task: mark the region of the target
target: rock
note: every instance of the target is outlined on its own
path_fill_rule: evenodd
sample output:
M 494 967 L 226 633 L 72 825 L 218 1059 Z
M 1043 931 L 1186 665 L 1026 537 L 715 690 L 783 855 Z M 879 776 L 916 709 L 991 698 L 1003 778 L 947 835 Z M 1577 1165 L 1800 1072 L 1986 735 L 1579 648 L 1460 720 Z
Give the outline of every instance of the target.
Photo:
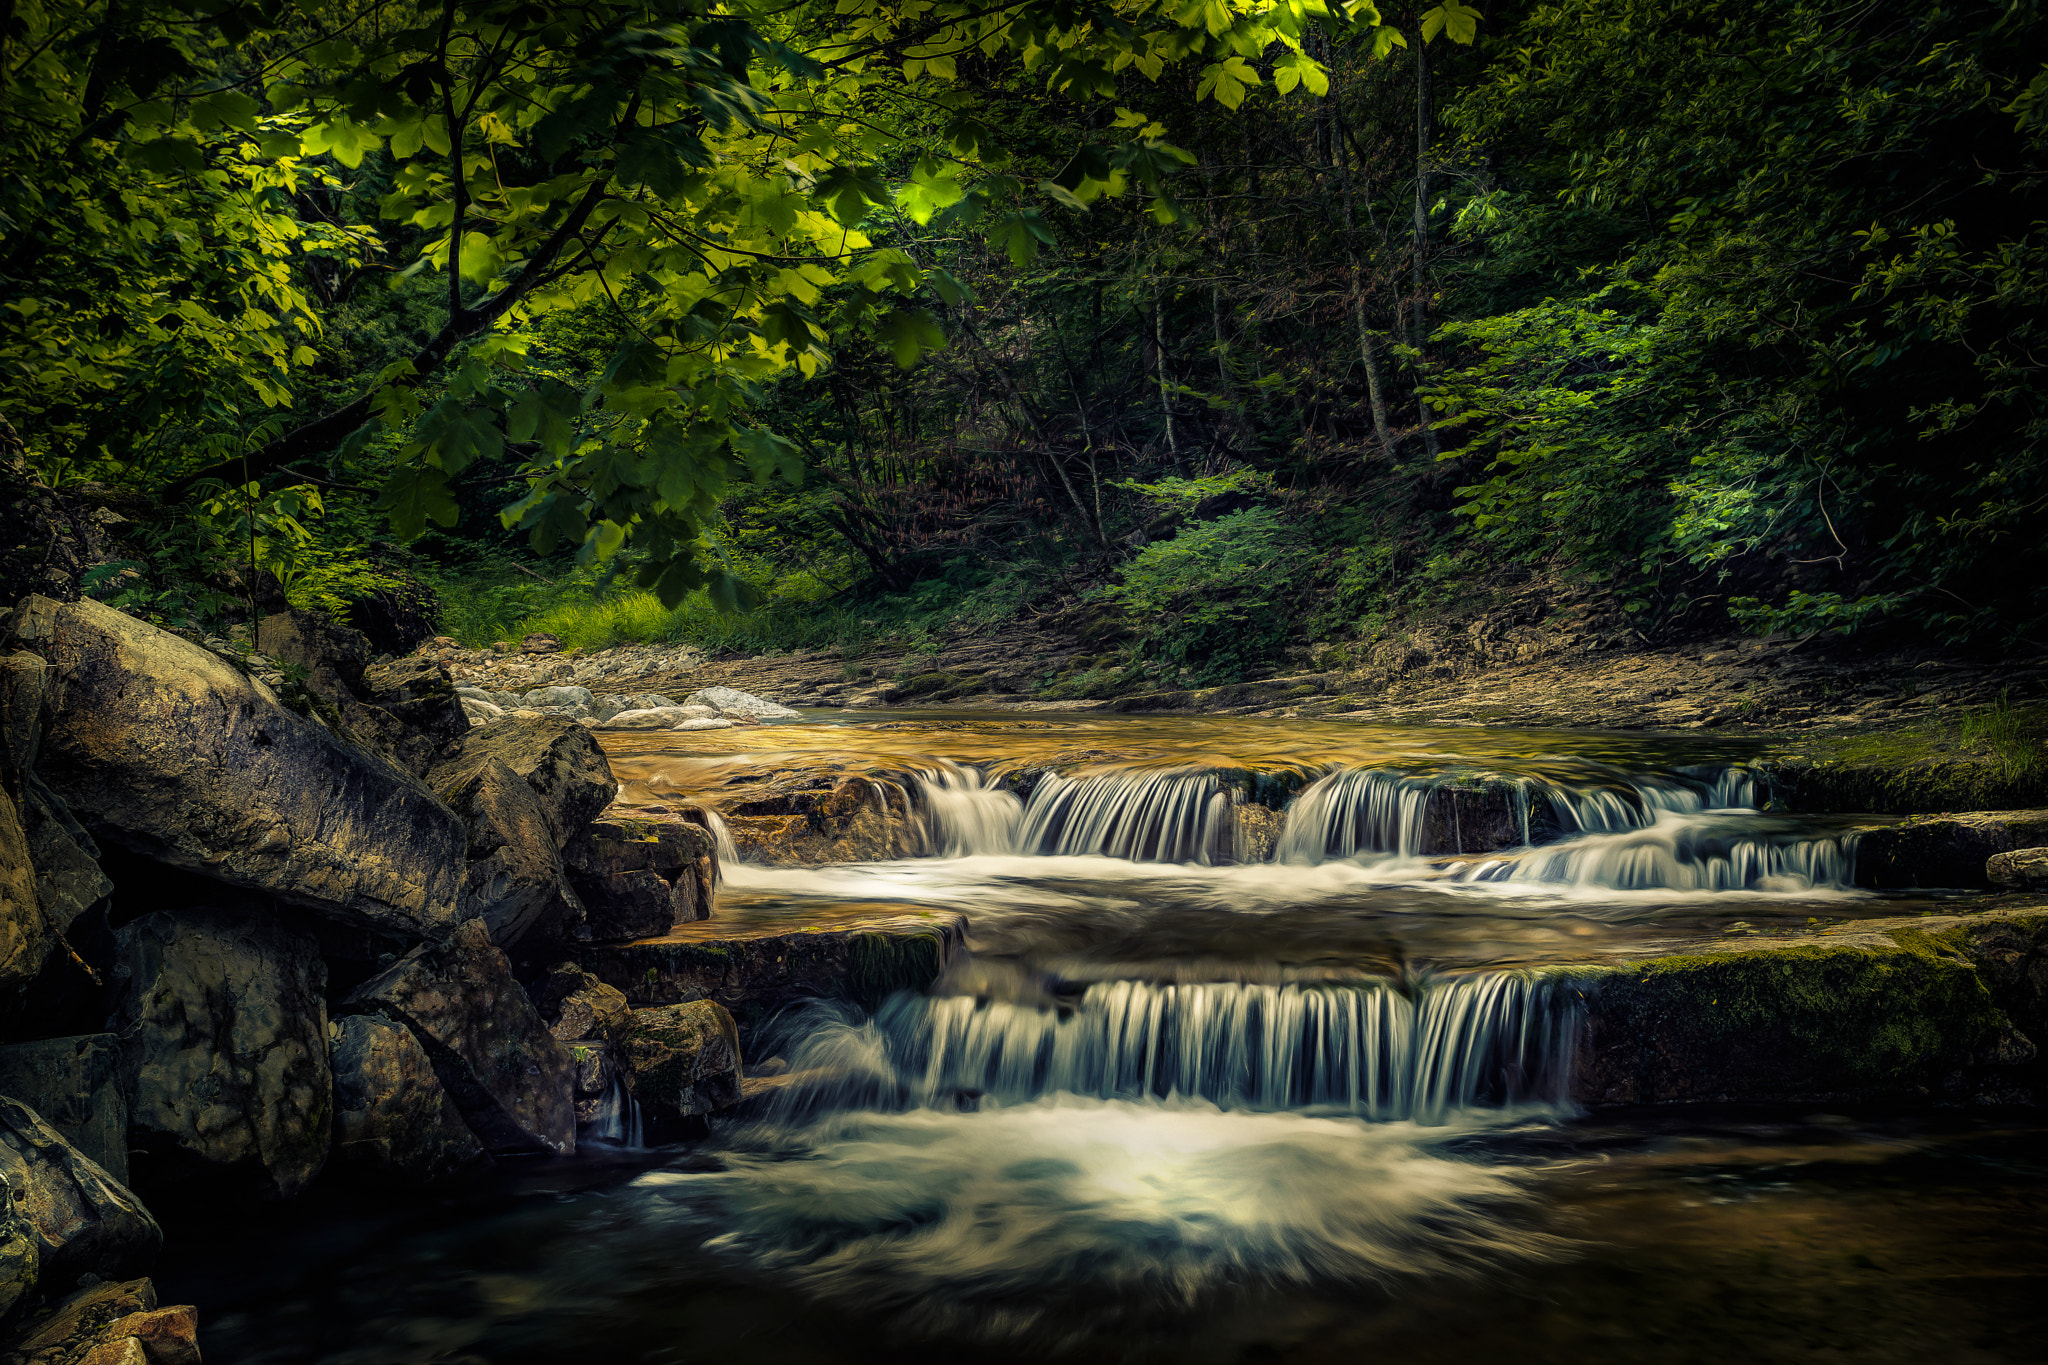
M 1993 855 L 1986 862 L 1985 875 L 1990 884 L 2003 889 L 2035 891 L 2048 890 L 2048 847 L 2013 850 Z
M 375 739 L 414 774 L 423 774 L 471 725 L 446 668 L 440 663 L 414 656 L 365 668 L 361 683 L 369 706 L 380 718 Z
M 57 940 L 43 911 L 25 829 L 17 803 L 4 787 L 0 787 L 0 997 L 14 995 L 37 977 Z
M 504 709 L 488 701 L 465 697 L 461 699 L 462 712 L 473 728 L 491 723 L 505 715 Z
M 579 686 L 551 685 L 530 690 L 520 699 L 528 706 L 543 709 L 589 709 L 593 704 L 593 694 L 586 688 Z
M 1946 816 L 1919 817 L 1862 831 L 1855 844 L 1855 872 L 1857 885 L 1874 888 L 1934 887 L 1986 887 L 1990 860 L 1994 855 L 2048 845 L 2048 810 L 1968 812 Z
M 166 1175 L 195 1165 L 247 1185 L 266 1198 L 289 1198 L 309 1184 L 325 1162 L 331 1134 L 333 1084 L 327 1058 L 326 968 L 313 935 L 289 929 L 270 915 L 251 911 L 195 907 L 146 915 L 117 931 L 112 1028 L 119 1035 L 121 1084 L 129 1107 L 132 1146 L 149 1152 Z
M 153 1312 L 158 1305 L 154 1286 L 146 1277 L 125 1282 L 100 1282 L 72 1293 L 43 1316 L 27 1325 L 15 1345 L 13 1359 L 27 1365 L 76 1365 L 107 1338 L 110 1325 L 135 1314 Z
M 1235 857 L 1239 863 L 1254 863 L 1270 861 L 1276 846 L 1282 822 L 1282 813 L 1266 806 L 1247 802 L 1235 806 L 1234 813 L 1236 818 Z
M 80 1360 L 79 1365 L 152 1365 L 141 1342 L 131 1337 L 121 1337 L 104 1341 L 96 1345 Z
M 34 867 L 38 902 L 53 933 L 64 934 L 81 914 L 100 904 L 115 888 L 98 863 L 99 850 L 89 834 L 67 809 L 32 772 L 25 775 L 21 808 L 29 858 Z
M 693 693 L 685 699 L 685 705 L 703 705 L 712 707 L 723 716 L 743 715 L 761 719 L 783 719 L 800 718 L 800 713 L 788 707 L 728 687 L 714 686 Z
M 34 1225 L 18 1208 L 11 1177 L 0 1173 L 0 1319 L 9 1314 L 34 1290 L 40 1279 L 41 1259 L 40 1238 Z
M 734 727 L 735 722 L 721 718 L 685 719 L 671 728 L 676 731 L 691 731 L 714 730 Z
M 117 1279 L 146 1270 L 162 1249 L 163 1235 L 154 1218 L 128 1188 L 69 1143 L 30 1107 L 10 1097 L 0 1097 L 0 1169 L 11 1192 L 11 1207 L 28 1219 L 35 1229 L 43 1280 L 67 1285 L 86 1273 Z
M 656 708 L 625 710 L 597 723 L 594 728 L 610 730 L 653 730 L 678 728 L 683 722 L 718 720 L 717 713 L 708 707 L 670 705 Z
M 572 884 L 582 897 L 592 938 L 601 941 L 628 940 L 664 934 L 672 924 L 709 917 L 718 874 L 714 838 L 702 825 L 680 820 L 622 819 L 596 822 L 563 849 Z
M 13 789 L 21 775 L 35 766 L 44 730 L 46 709 L 51 703 L 45 679 L 50 670 L 46 661 L 31 652 L 19 650 L 0 656 L 0 783 Z
M 93 1034 L 20 1043 L 0 1047 L 0 1094 L 26 1103 L 70 1143 L 122 1185 L 128 1181 L 127 1110 L 119 1082 L 117 1037 L 112 1034 Z
M 461 925 L 443 945 L 422 945 L 350 994 L 343 1007 L 350 1013 L 380 1012 L 405 1025 L 423 1045 L 442 1084 L 488 1152 L 571 1154 L 575 1146 L 571 1057 L 551 1034 L 480 920 Z
M 583 904 L 566 877 L 549 813 L 535 789 L 502 762 L 492 758 L 460 785 L 441 794 L 449 806 L 466 819 L 470 827 L 465 902 L 468 911 L 482 918 L 494 943 L 508 950 L 531 938 L 543 943 L 565 941 L 584 914 Z
M 573 721 L 557 717 L 520 718 L 516 714 L 461 736 L 456 752 L 430 770 L 429 780 L 438 791 L 458 790 L 491 762 L 501 762 L 525 781 L 539 797 L 557 843 L 563 841 L 596 817 L 612 800 L 618 788 L 602 750 L 586 728 Z
M 378 1015 L 353 1015 L 336 1020 L 331 1029 L 331 1060 L 335 1089 L 335 1158 L 355 1169 L 422 1182 L 441 1179 L 485 1158 L 483 1150 L 436 1074 L 427 1052 L 408 1029 Z
M 294 608 L 264 617 L 257 625 L 254 647 L 279 665 L 289 665 L 304 670 L 306 689 L 331 700 L 354 698 L 373 653 L 369 640 L 359 631 L 334 621 L 322 612 Z
M 529 655 L 538 655 L 555 653 L 561 649 L 561 643 L 558 637 L 551 634 L 539 633 L 525 635 L 519 645 L 520 652 Z
M 602 1038 L 613 1043 L 621 1042 L 632 1024 L 633 1011 L 625 996 L 573 961 L 558 964 L 535 983 L 533 990 L 535 1002 L 554 1037 L 566 1043 L 585 1038 Z
M 682 1119 L 699 1118 L 737 1105 L 740 1097 L 740 1055 L 737 1029 L 731 1015 L 715 1001 L 701 1000 L 688 1003 L 636 1010 L 624 1046 L 624 1083 L 657 1128 L 674 1128 Z
M 198 1319 L 197 1308 L 192 1305 L 180 1305 L 127 1315 L 115 1320 L 106 1328 L 105 1337 L 110 1343 L 129 1338 L 140 1345 L 150 1365 L 200 1365 L 201 1357 L 197 1342 Z
M 57 603 L 33 597 L 11 616 L 11 629 L 53 661 L 61 700 L 43 742 L 38 772 L 97 839 L 229 884 L 255 889 L 363 929 L 412 937 L 444 932 L 456 919 L 466 833 L 457 817 L 385 761 L 372 761 L 321 726 L 280 706 L 274 693 L 201 648 L 95 602 Z
M 619 697 L 619 709 L 623 711 L 639 709 L 663 709 L 679 706 L 677 702 L 662 694 L 652 693 L 639 693 Z M 705 715 L 716 715 L 715 710 L 706 707 Z
M 0 1096 L 0 1174 L 6 1177 L 11 1207 L 34 1227 L 42 1281 L 67 1285 L 85 1274 L 113 1280 L 148 1269 L 164 1246 L 164 1233 L 133 1193 L 41 1119 L 41 1114 L 18 1100 Z

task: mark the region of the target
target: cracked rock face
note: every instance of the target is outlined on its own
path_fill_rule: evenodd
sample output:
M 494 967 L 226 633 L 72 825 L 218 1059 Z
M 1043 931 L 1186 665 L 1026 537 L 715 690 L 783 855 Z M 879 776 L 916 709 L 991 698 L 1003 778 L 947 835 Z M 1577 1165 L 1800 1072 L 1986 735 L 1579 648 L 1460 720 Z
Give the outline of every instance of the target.
M 331 1057 L 335 1086 L 335 1158 L 352 1167 L 420 1182 L 438 1180 L 482 1159 L 484 1151 L 443 1086 L 425 1049 L 407 1028 L 378 1015 L 357 1015 L 336 1020 L 331 1031 Z
M 320 725 L 285 708 L 271 690 L 204 649 L 100 604 L 29 599 L 9 620 L 18 637 L 52 663 L 56 701 L 41 746 L 38 774 L 96 838 L 166 864 L 270 895 L 353 926 L 412 939 L 445 933 L 457 920 L 467 833 L 459 819 L 391 763 L 352 747 Z
M 352 992 L 343 1008 L 351 1013 L 379 1013 L 405 1026 L 422 1045 L 440 1081 L 488 1152 L 568 1154 L 576 1150 L 572 1055 L 551 1033 L 481 920 L 461 924 L 445 943 L 422 945 Z
M 427 778 L 437 791 L 451 791 L 464 785 L 489 764 L 499 762 L 525 781 L 539 797 L 554 839 L 561 844 L 597 816 L 615 797 L 617 786 L 606 757 L 586 727 L 563 717 L 512 715 L 462 734 L 452 755 L 433 766 Z
M 111 1280 L 145 1271 L 161 1250 L 163 1235 L 157 1223 L 133 1192 L 77 1149 L 26 1104 L 0 1096 L 0 1171 L 10 1192 L 13 1211 L 27 1218 L 37 1243 L 42 1277 L 49 1283 L 68 1285 L 87 1272 Z
M 309 1184 L 326 1160 L 330 1140 L 333 1085 L 327 1055 L 326 968 L 314 936 L 288 928 L 266 913 L 195 907 L 146 915 L 117 931 L 113 1031 L 119 1036 L 121 1084 L 130 1108 L 131 1139 L 168 1173 L 199 1166 L 251 1186 L 264 1197 L 289 1198 Z

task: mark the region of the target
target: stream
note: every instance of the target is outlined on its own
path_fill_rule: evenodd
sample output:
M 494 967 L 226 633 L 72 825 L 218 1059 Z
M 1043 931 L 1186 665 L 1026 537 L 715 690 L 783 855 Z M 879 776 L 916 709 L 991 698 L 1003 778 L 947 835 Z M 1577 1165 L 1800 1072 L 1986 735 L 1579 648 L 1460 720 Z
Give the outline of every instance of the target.
M 874 914 L 965 913 L 969 950 L 928 994 L 892 996 L 871 1013 L 825 1001 L 788 1010 L 747 1037 L 749 1071 L 789 1079 L 696 1141 L 651 1151 L 612 1142 L 374 1212 L 332 1190 L 228 1231 L 177 1233 L 166 1297 L 201 1304 L 209 1360 L 351 1364 L 927 1360 L 1418 1361 L 2037 1360 L 2048 1321 L 2048 1256 L 2038 1232 L 2048 1193 L 2048 1136 L 2031 1115 L 1719 1106 L 1582 1113 L 1568 1101 L 1577 1002 L 1529 968 L 1639 958 L 1725 934 L 1761 934 L 1936 908 L 1942 898 L 1857 891 L 1848 822 L 1777 812 L 1743 745 L 1693 739 L 1188 717 L 830 713 L 735 731 L 605 737 L 627 807 L 763 805 L 821 770 L 888 787 L 910 857 L 799 868 L 726 857 L 714 921 L 808 927 Z

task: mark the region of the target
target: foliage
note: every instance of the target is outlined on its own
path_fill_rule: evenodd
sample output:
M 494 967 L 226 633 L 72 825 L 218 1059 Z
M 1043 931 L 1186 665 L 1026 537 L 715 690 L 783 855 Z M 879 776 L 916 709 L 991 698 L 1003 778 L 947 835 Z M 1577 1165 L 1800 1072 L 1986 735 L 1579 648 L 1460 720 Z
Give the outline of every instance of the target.
M 1184 527 L 1170 540 L 1149 544 L 1119 570 L 1118 581 L 1104 589 L 1104 595 L 1138 622 L 1144 656 L 1165 665 L 1175 679 L 1199 683 L 1242 677 L 1266 659 L 1286 636 L 1307 559 L 1277 508 L 1255 507 Z

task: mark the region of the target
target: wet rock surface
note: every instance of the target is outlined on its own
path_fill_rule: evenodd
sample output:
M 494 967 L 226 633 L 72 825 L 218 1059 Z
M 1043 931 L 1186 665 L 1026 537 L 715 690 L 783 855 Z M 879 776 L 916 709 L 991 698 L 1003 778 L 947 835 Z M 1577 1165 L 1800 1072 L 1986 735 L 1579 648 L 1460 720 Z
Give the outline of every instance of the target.
M 1997 855 L 2048 844 L 2048 810 L 1975 812 L 1911 818 L 1865 831 L 1858 841 L 1856 853 L 1857 882 L 1873 888 L 1934 887 L 1981 888 L 1991 885 L 1988 861 Z
M 567 940 L 584 917 L 583 903 L 571 887 L 557 846 L 554 819 L 534 785 L 493 757 L 441 792 L 444 799 L 468 824 L 470 833 L 464 893 L 465 909 L 481 917 L 494 942 L 510 950 L 531 942 L 543 945 Z
M 589 936 L 598 941 L 627 940 L 661 935 L 673 925 L 709 918 L 718 874 L 714 841 L 708 830 L 683 818 L 617 818 L 594 822 L 574 838 L 563 852 L 573 884 L 586 905 Z
M 539 799 L 553 837 L 559 844 L 600 814 L 616 795 L 616 784 L 602 750 L 586 728 L 562 717 L 507 717 L 463 734 L 454 753 L 434 765 L 427 778 L 437 791 L 458 790 L 491 763 L 501 763 L 529 785 Z
M 465 833 L 453 814 L 401 772 L 352 748 L 319 725 L 280 706 L 273 692 L 207 651 L 94 602 L 61 605 L 33 598 L 11 618 L 14 632 L 53 662 L 59 701 L 43 744 L 37 772 L 95 835 L 154 860 L 264 893 L 372 930 L 413 935 L 443 930 L 455 919 Z
M 636 1009 L 621 1045 L 622 1077 L 629 1092 L 642 1107 L 658 1134 L 685 1132 L 685 1123 L 736 1106 L 742 1096 L 739 1034 L 730 1012 L 712 1000 L 700 1000 L 684 1004 Z
M 576 1149 L 571 1056 L 552 1035 L 482 923 L 473 919 L 459 927 L 445 943 L 421 945 L 348 995 L 343 1013 L 380 1013 L 408 1028 L 424 1048 L 441 1082 L 486 1150 L 494 1153 L 568 1154 Z
M 378 1015 L 351 1015 L 336 1020 L 331 1027 L 331 1061 L 335 1090 L 334 1156 L 345 1168 L 417 1182 L 441 1180 L 482 1160 L 485 1153 L 442 1084 L 425 1049 L 408 1029 Z
M 135 1274 L 153 1264 L 164 1242 L 160 1227 L 133 1192 L 72 1145 L 28 1105 L 0 1095 L 0 1172 L 13 1196 L 13 1208 L 33 1225 L 38 1245 L 39 1277 L 50 1284 L 71 1284 L 87 1273 L 113 1279 Z
M 2030 847 L 1997 853 L 1986 861 L 1985 876 L 1992 886 L 2006 890 L 2048 891 L 2048 847 Z
M 128 1179 L 128 1113 L 120 1085 L 118 1037 L 110 1033 L 40 1040 L 0 1046 L 0 1094 L 25 1103 L 76 1148 L 123 1185 Z
M 121 1086 L 128 1103 L 132 1140 L 153 1165 L 149 1179 L 167 1181 L 197 1174 L 272 1198 L 290 1198 L 308 1185 L 325 1163 L 331 1137 L 333 1085 L 327 1057 L 326 968 L 315 939 L 260 911 L 191 907 L 146 915 L 119 930 L 111 1027 L 119 1039 Z

